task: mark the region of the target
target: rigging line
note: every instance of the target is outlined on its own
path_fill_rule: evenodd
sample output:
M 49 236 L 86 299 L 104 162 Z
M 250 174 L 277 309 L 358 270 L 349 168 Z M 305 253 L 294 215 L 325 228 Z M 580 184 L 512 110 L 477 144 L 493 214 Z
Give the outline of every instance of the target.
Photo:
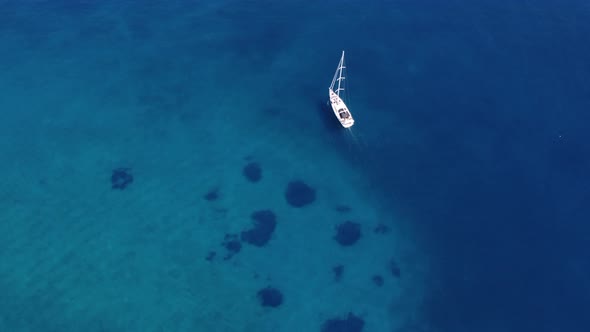
M 348 82 L 349 80 L 349 73 L 347 69 L 347 64 L 346 66 L 343 62 L 343 67 L 342 76 L 344 77 L 343 82 L 343 87 L 344 95 L 342 96 L 345 101 L 345 102 L 350 108 L 350 101 L 351 103 L 350 96 L 350 91 L 349 93 L 350 86 Z

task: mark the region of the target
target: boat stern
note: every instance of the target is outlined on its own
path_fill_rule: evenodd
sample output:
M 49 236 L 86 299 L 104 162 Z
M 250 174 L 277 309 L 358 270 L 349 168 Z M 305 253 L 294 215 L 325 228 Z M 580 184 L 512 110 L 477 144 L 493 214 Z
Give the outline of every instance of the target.
M 349 128 L 353 126 L 354 124 L 354 120 L 351 116 L 350 118 L 340 122 L 344 128 Z

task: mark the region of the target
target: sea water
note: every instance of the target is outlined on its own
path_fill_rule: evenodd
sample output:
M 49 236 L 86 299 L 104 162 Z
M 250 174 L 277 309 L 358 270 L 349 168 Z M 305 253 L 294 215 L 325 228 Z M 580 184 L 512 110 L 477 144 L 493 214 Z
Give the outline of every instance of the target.
M 323 332 L 498 331 L 588 331 L 590 299 L 589 201 L 590 137 L 590 7 L 585 1 L 322 1 L 36 1 L 0 1 L 0 331 L 319 331 Z M 351 130 L 342 129 L 326 103 L 329 85 L 343 49 L 346 53 L 346 101 L 356 121 Z

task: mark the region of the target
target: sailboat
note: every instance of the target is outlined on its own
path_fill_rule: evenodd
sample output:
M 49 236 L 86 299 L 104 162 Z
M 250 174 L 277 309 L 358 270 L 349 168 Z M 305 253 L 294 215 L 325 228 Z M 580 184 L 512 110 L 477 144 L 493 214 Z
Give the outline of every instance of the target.
M 350 128 L 354 124 L 354 120 L 347 106 L 341 97 L 339 92 L 344 91 L 344 82 L 345 78 L 343 72 L 345 68 L 344 57 L 345 53 L 342 50 L 342 55 L 329 89 L 329 93 L 330 103 L 333 111 L 336 117 L 344 128 Z M 334 90 L 335 86 L 337 88 Z

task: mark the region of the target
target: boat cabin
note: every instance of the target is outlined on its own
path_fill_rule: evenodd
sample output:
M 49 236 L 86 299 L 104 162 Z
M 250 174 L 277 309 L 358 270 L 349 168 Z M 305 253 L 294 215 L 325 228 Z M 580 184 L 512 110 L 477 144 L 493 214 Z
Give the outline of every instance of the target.
M 338 110 L 339 115 L 341 119 L 345 119 L 350 118 L 350 113 L 346 110 L 342 108 Z

